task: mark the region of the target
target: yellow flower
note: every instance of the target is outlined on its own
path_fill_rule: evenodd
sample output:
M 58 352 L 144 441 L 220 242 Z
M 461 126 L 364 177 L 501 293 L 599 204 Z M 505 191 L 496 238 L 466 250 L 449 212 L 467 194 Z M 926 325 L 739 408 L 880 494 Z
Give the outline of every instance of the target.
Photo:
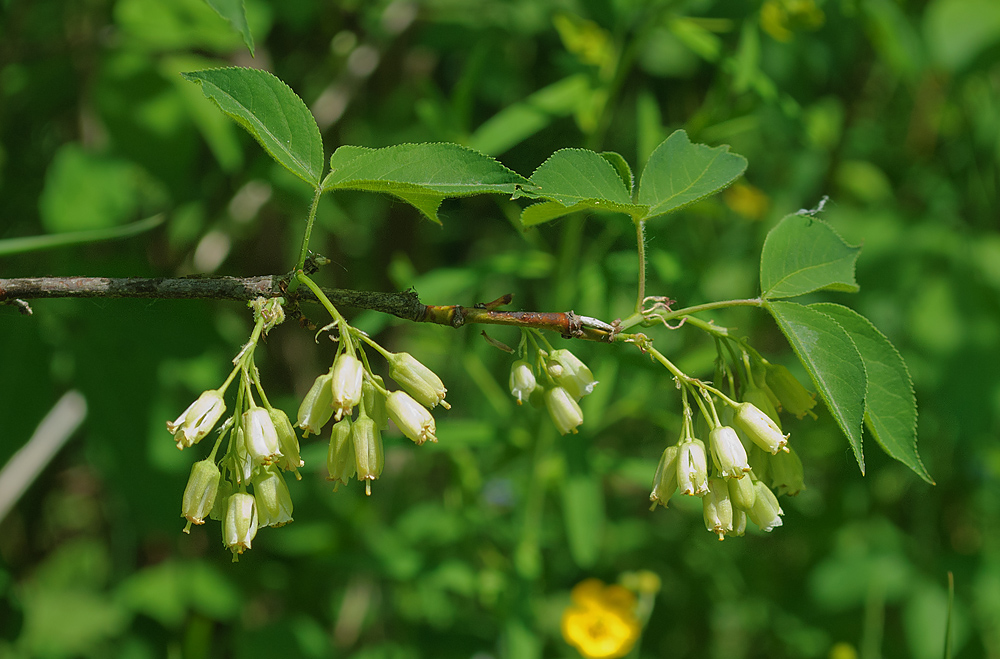
M 576 585 L 571 592 L 572 604 L 565 609 L 561 621 L 561 629 L 564 639 L 588 659 L 614 659 L 625 656 L 632 648 L 639 636 L 640 625 L 635 615 L 636 601 L 634 595 L 624 587 L 616 585 L 607 586 L 598 579 L 587 579 Z

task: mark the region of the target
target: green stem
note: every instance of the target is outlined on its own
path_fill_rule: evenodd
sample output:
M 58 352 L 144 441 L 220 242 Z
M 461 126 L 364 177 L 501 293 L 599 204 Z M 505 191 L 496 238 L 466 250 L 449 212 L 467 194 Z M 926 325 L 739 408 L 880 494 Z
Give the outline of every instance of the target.
M 293 281 L 297 281 L 305 284 L 314 294 L 322 305 L 330 314 L 337 324 L 342 344 L 346 350 L 353 354 L 354 350 L 353 342 L 351 338 L 351 328 L 345 319 L 339 312 L 319 286 L 300 270 L 298 270 Z
M 642 220 L 634 220 L 637 234 L 637 247 L 639 271 L 638 272 L 638 291 L 636 305 L 636 314 L 641 314 L 643 303 L 645 297 L 646 263 L 644 233 L 644 224 Z
M 749 299 L 739 299 L 713 302 L 697 305 L 666 313 L 658 317 L 668 320 L 701 312 L 716 309 L 737 306 L 752 306 L 759 307 L 763 306 L 764 302 L 761 298 L 751 298 Z
M 299 257 L 296 263 L 294 270 L 299 271 L 303 268 L 308 254 L 308 247 L 317 211 L 319 201 L 323 193 L 323 186 L 317 187 L 312 201 L 307 219 L 307 223 L 300 249 Z M 293 292 L 297 287 L 297 280 L 293 279 L 289 284 L 288 291 Z

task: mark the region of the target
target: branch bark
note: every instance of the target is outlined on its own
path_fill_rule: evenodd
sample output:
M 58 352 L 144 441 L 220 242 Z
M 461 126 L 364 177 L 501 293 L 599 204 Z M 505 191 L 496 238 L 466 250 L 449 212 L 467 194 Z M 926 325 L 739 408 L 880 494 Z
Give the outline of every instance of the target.
M 207 299 L 246 301 L 260 297 L 287 296 L 293 299 L 316 301 L 315 296 L 303 286 L 290 297 L 285 291 L 288 278 L 276 274 L 251 277 L 206 276 L 175 278 L 137 278 L 59 277 L 0 279 L 0 303 L 19 305 L 23 310 L 28 306 L 22 301 L 28 299 L 100 297 L 104 298 Z M 611 342 L 615 334 L 613 327 L 602 321 L 568 312 L 541 312 L 501 311 L 496 307 L 510 304 L 512 296 L 505 296 L 490 303 L 466 307 L 459 305 L 423 305 L 415 291 L 391 293 L 323 288 L 324 292 L 334 305 L 369 310 L 389 314 L 408 321 L 448 325 L 455 328 L 468 324 L 492 324 L 556 331 L 567 337 L 596 341 Z

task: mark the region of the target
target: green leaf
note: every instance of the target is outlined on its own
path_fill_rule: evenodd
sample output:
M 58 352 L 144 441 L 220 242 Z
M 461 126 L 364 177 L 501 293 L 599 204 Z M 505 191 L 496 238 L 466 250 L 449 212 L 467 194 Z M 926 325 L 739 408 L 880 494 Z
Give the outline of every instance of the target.
M 617 153 L 608 151 L 610 152 L 601 152 L 600 156 L 613 166 L 619 175 L 628 192 L 630 199 L 634 188 L 634 176 L 630 167 L 624 157 Z
M 534 188 L 518 192 L 517 196 L 549 200 L 541 209 L 530 205 L 522 215 L 522 223 L 527 227 L 580 210 L 598 210 L 620 212 L 635 217 L 643 217 L 648 210 L 631 202 L 630 190 L 625 185 L 626 177 L 631 180 L 631 173 L 623 158 L 617 154 L 602 155 L 592 151 L 580 149 L 563 149 L 556 152 L 536 169 L 530 180 Z M 561 205 L 561 210 L 550 203 Z
M 519 186 L 529 184 L 528 180 L 515 173 L 491 157 L 465 147 L 448 143 L 404 144 L 378 149 L 350 146 L 339 147 L 330 158 L 331 172 L 323 182 L 323 190 L 351 189 L 391 194 L 413 205 L 432 221 L 441 224 L 436 212 L 445 198 L 491 193 L 513 195 Z
M 916 438 L 917 409 L 911 381 L 905 362 L 892 344 L 867 318 L 844 306 L 830 303 L 817 303 L 809 306 L 831 317 L 846 330 L 854 342 L 862 358 L 867 376 L 867 386 L 865 423 L 869 430 L 888 455 L 906 465 L 927 482 L 933 484 L 933 480 L 926 470 L 917 453 Z
M 256 69 L 233 67 L 199 71 L 182 74 L 185 79 L 201 84 L 203 93 L 218 105 L 221 110 L 249 132 L 276 161 L 294 174 L 315 187 L 319 187 L 323 169 L 323 146 L 319 130 L 315 120 L 303 101 L 282 81 L 270 73 Z
M 794 302 L 770 301 L 765 304 L 796 354 L 808 372 L 831 413 L 852 446 L 862 474 L 865 472 L 861 428 L 865 412 L 865 399 L 867 388 L 865 365 L 851 337 L 832 317 L 812 308 Z
M 677 130 L 656 148 L 650 156 L 640 180 L 637 200 L 639 204 L 649 206 L 648 218 L 675 211 L 721 190 L 729 185 L 746 170 L 747 162 L 745 158 L 730 152 L 727 145 L 711 148 L 705 145 L 691 143 L 685 131 Z
M 243 0 L 205 0 L 220 16 L 228 21 L 233 28 L 242 36 L 243 40 L 252 56 L 254 55 L 254 41 L 248 24 L 246 18 L 245 8 Z
M 859 289 L 854 276 L 855 266 L 861 247 L 849 245 L 825 222 L 809 215 L 792 214 L 785 217 L 769 232 L 762 249 L 760 271 L 762 295 L 766 300 L 792 297 L 819 290 L 832 290 L 848 292 L 855 292 Z

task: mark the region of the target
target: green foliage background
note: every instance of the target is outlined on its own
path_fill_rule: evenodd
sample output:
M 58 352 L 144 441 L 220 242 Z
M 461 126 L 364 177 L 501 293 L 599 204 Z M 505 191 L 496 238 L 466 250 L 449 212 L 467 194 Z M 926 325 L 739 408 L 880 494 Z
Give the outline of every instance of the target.
M 1000 143 L 1000 6 L 990 0 L 693 2 L 614 1 L 247 2 L 257 59 L 251 60 L 240 36 L 201 0 L 92 0 L 74 3 L 2 0 L 0 9 L 0 239 L 118 226 L 164 209 L 169 215 L 161 229 L 124 240 L 0 257 L 3 277 L 45 275 L 164 276 L 202 272 L 241 275 L 285 272 L 294 261 L 310 193 L 178 74 L 225 63 L 266 67 L 296 90 L 316 115 L 326 144 L 378 147 L 409 141 L 454 141 L 483 150 L 526 177 L 557 148 L 616 150 L 638 171 L 656 144 L 678 127 L 707 145 L 728 144 L 751 163 L 742 185 L 649 226 L 650 291 L 687 304 L 757 294 L 756 267 L 764 235 L 782 216 L 831 195 L 823 216 L 850 244 L 864 243 L 857 274 L 861 293 L 816 296 L 856 307 L 899 347 L 911 370 L 920 407 L 919 448 L 935 487 L 869 445 L 865 478 L 828 414 L 786 426 L 805 464 L 808 490 L 785 505 L 785 527 L 719 544 L 689 501 L 649 514 L 646 499 L 657 457 L 680 430 L 678 395 L 666 373 L 623 346 L 573 346 L 602 382 L 585 402 L 582 434 L 560 439 L 539 409 L 516 409 L 504 388 L 511 359 L 482 340 L 477 329 L 414 326 L 362 312 L 348 317 L 388 346 L 412 352 L 442 374 L 454 409 L 438 416 L 440 444 L 418 448 L 399 437 L 387 438 L 387 468 L 367 499 L 359 486 L 332 493 L 323 478 L 324 441 L 305 444 L 306 476 L 292 486 L 296 523 L 260 533 L 252 551 L 233 566 L 213 522 L 183 536 L 178 501 L 195 454 L 178 452 L 163 427 L 203 389 L 217 386 L 250 329 L 249 312 L 233 303 L 101 300 L 36 301 L 30 319 L 0 308 L 0 462 L 8 460 L 64 391 L 78 388 L 90 407 L 85 425 L 0 524 L 0 657 L 305 656 L 408 657 L 572 657 L 557 627 L 570 587 L 590 575 L 613 581 L 625 570 L 652 569 L 664 582 L 639 653 L 644 657 L 943 657 L 947 571 L 955 573 L 954 647 L 959 657 L 1000 656 L 1000 426 L 1000 236 L 997 232 Z M 575 311 L 608 320 L 630 313 L 636 282 L 633 230 L 625 221 L 575 217 L 521 233 L 518 201 L 480 197 L 445 202 L 440 229 L 406 205 L 378 195 L 345 192 L 323 199 L 312 247 L 335 261 L 318 276 L 327 285 L 384 290 L 415 288 L 427 304 L 471 304 L 514 292 L 516 308 Z M 288 413 L 332 358 L 334 346 L 289 323 L 273 332 L 257 358 L 269 389 Z M 703 334 L 652 330 L 658 346 L 688 372 L 710 376 L 714 350 Z M 715 318 L 748 334 L 764 354 L 791 365 L 792 355 L 764 311 L 732 310 Z M 517 333 L 493 330 L 490 336 L 513 343 Z

